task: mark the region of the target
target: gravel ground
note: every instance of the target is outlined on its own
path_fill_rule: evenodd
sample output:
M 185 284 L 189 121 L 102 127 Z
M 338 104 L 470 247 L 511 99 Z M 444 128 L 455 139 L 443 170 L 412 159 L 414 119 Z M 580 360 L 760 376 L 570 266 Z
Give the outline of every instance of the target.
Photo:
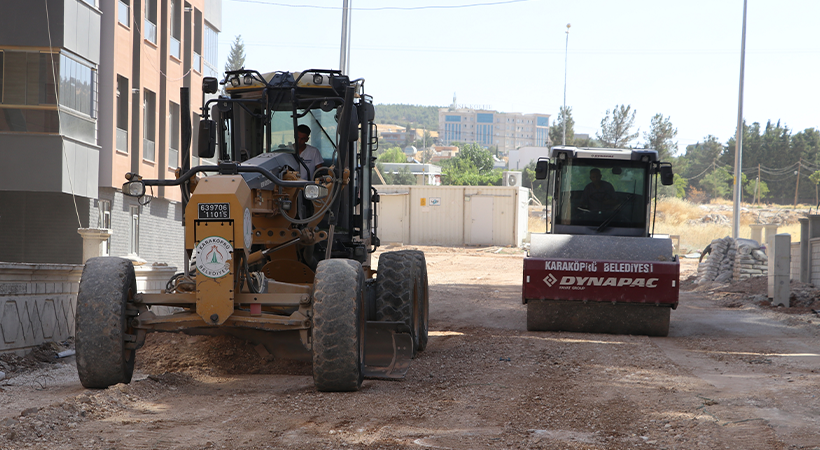
M 430 448 L 453 449 L 498 448 L 545 449 L 784 449 L 820 448 L 820 330 L 812 286 L 798 286 L 798 308 L 771 308 L 761 296 L 766 285 L 708 286 L 682 282 L 681 306 L 673 312 L 669 338 L 524 331 L 526 310 L 520 298 L 523 253 L 516 249 L 426 247 L 431 293 L 430 344 L 412 363 L 406 379 L 399 381 L 367 380 L 357 393 L 318 393 L 314 388 L 309 363 L 264 360 L 250 345 L 233 338 L 152 334 L 139 354 L 134 382 L 101 390 L 85 390 L 78 382 L 72 357 L 55 360 L 51 354 L 64 348 L 58 345 L 26 359 L 3 356 L 0 361 L 10 377 L 0 383 L 0 448 L 156 449 L 171 448 L 401 449 Z M 682 279 L 694 273 L 696 261 L 683 260 Z

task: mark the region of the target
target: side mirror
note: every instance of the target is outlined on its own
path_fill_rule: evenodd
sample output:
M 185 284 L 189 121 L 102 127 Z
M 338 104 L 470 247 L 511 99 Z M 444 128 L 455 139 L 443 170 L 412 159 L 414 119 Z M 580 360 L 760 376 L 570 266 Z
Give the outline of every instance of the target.
M 207 94 L 215 94 L 218 90 L 218 80 L 213 77 L 204 77 L 202 81 L 202 91 Z
M 208 119 L 202 119 L 199 124 L 198 145 L 198 157 L 203 158 L 211 158 L 215 155 L 216 137 L 216 128 L 217 126 L 215 121 Z
M 357 108 L 353 107 L 351 110 L 349 126 L 348 142 L 356 142 L 359 138 L 359 122 Z
M 671 165 L 661 165 L 659 171 L 661 180 L 661 184 L 665 186 L 674 185 L 674 177 Z
M 535 173 L 536 179 L 541 180 L 546 179 L 550 168 L 550 164 L 548 159 L 539 159 L 536 164 Z

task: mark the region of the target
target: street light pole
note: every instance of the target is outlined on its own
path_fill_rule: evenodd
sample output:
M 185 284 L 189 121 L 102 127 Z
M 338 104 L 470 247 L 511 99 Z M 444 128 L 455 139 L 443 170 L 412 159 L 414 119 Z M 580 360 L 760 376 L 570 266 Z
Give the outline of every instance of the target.
M 566 145 L 566 119 L 567 121 L 566 112 L 566 96 L 567 74 L 567 64 L 568 44 L 568 40 L 569 30 L 572 25 L 568 23 L 566 26 L 567 30 L 566 31 L 565 58 L 565 72 L 563 106 L 562 113 L 561 113 L 563 125 L 562 141 L 562 145 Z
M 742 177 L 741 169 L 743 124 L 743 97 L 744 79 L 745 57 L 746 21 L 747 1 L 744 0 L 742 35 L 740 74 L 739 89 L 738 112 L 736 136 L 735 161 L 734 172 L 735 177 L 733 201 L 733 238 L 739 238 L 740 220 L 741 181 Z
M 349 4 L 350 0 L 343 0 L 343 8 L 341 37 L 340 60 L 340 70 L 344 74 L 348 74 L 349 70 L 350 33 L 349 27 L 351 22 L 350 17 L 350 9 Z

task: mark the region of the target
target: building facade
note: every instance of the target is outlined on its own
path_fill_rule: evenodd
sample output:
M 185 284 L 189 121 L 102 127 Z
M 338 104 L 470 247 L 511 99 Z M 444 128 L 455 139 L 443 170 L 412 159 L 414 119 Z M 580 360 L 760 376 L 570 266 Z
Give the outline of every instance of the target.
M 486 148 L 493 146 L 497 147 L 500 153 L 506 154 L 511 150 L 524 146 L 549 147 L 549 114 L 534 114 L 506 113 L 489 110 L 480 110 L 465 108 L 450 107 L 439 109 L 439 136 L 441 145 L 449 145 L 456 142 L 469 143 L 477 143 Z
M 147 261 L 181 266 L 183 258 L 182 212 L 178 188 L 159 188 L 151 193 L 151 203 L 142 204 L 120 192 L 125 172 L 136 172 L 146 178 L 172 179 L 181 159 L 181 116 L 180 87 L 190 87 L 193 124 L 199 122 L 196 113 L 202 101 L 201 84 L 202 76 L 216 76 L 217 38 L 221 25 L 221 0 L 48 0 L 40 2 L 18 2 L 15 14 L 0 15 L 0 195 L 0 262 L 82 263 L 82 241 L 77 228 L 106 228 L 114 230 L 105 250 L 113 256 L 136 255 Z

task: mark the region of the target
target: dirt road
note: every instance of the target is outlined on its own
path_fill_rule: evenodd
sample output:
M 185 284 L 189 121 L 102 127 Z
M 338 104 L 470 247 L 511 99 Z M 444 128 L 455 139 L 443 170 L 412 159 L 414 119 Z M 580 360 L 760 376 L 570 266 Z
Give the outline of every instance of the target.
M 217 448 L 456 449 L 497 448 L 570 449 L 820 449 L 820 320 L 807 309 L 800 314 L 787 314 L 758 304 L 749 294 L 702 287 L 682 293 L 681 306 L 673 313 L 669 338 L 561 333 L 525 332 L 525 309 L 520 300 L 522 252 L 512 249 L 457 249 L 426 247 L 431 289 L 431 339 L 427 350 L 414 361 L 404 381 L 367 380 L 358 393 L 319 393 L 314 390 L 309 364 L 263 360 L 249 345 L 231 339 L 154 334 L 138 355 L 138 372 L 133 383 L 98 391 L 82 389 L 71 361 L 13 373 L 0 392 L 0 448 L 183 449 Z M 695 270 L 688 261 L 684 271 Z

